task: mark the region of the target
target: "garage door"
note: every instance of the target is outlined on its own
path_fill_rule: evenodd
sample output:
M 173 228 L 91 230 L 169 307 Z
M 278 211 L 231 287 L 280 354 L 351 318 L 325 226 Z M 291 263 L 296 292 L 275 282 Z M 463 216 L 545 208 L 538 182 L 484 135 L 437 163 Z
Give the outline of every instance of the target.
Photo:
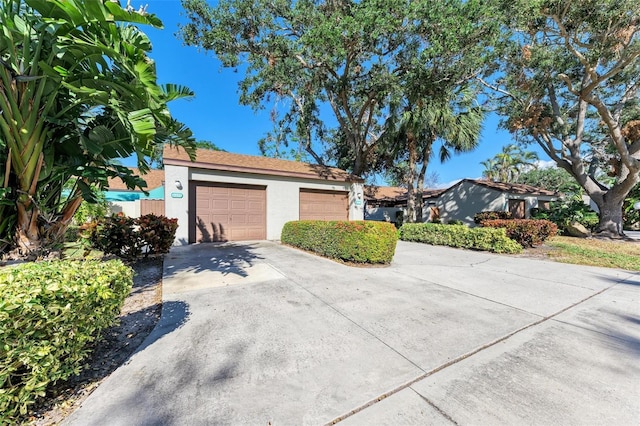
M 348 220 L 349 216 L 348 205 L 348 192 L 326 191 L 309 190 L 301 189 L 300 192 L 300 213 L 299 211 L 300 220 Z
M 190 199 L 192 204 L 190 211 L 193 212 L 190 233 L 190 242 L 238 241 L 245 240 L 259 240 L 266 239 L 266 187 L 207 183 L 203 182 L 191 182 L 192 191 Z

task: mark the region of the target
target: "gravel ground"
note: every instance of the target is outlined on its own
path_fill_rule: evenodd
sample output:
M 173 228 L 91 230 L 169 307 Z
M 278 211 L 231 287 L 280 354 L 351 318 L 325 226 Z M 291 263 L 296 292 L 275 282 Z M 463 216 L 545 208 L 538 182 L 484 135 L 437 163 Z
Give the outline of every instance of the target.
M 119 324 L 105 331 L 103 339 L 97 343 L 82 372 L 77 376 L 55 386 L 40 403 L 31 410 L 26 424 L 37 425 L 55 425 L 75 410 L 98 385 L 117 368 L 128 360 L 156 325 L 160 317 L 162 296 L 162 258 L 154 258 L 140 261 L 131 266 L 135 272 L 133 287 L 122 308 Z

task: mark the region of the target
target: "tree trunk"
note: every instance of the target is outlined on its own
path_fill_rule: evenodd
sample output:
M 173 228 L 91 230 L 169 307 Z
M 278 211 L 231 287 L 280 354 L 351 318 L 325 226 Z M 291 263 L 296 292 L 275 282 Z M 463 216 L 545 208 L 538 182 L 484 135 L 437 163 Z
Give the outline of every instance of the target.
M 619 200 L 612 197 L 608 197 L 609 193 L 605 193 L 601 200 L 595 200 L 600 211 L 599 214 L 599 223 L 595 231 L 597 235 L 613 238 L 620 238 L 625 236 L 623 229 L 623 221 L 622 206 L 625 199 Z
M 424 212 L 423 214 L 424 202 L 423 196 L 424 190 L 424 183 L 426 172 L 428 167 L 429 161 L 431 154 L 431 149 L 433 142 L 434 138 L 432 138 L 431 142 L 426 145 L 422 153 L 422 165 L 420 170 L 418 174 L 415 197 L 416 199 L 416 216 L 418 222 L 424 222 Z
M 415 184 L 416 181 L 415 176 L 415 172 L 417 160 L 417 149 L 415 136 L 411 133 L 407 133 L 407 137 L 408 157 L 409 158 L 408 165 L 409 168 L 407 178 L 407 222 L 411 223 L 415 223 L 417 218 L 416 213 Z

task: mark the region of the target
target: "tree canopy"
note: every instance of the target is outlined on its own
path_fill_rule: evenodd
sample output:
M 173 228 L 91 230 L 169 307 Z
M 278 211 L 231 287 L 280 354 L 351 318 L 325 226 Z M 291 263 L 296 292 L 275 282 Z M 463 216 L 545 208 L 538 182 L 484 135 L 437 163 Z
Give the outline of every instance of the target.
M 197 46 L 215 53 L 225 67 L 241 68 L 245 75 L 240 86 L 240 103 L 258 108 L 276 104 L 280 109 L 273 112 L 275 129 L 262 144 L 268 148 L 289 142 L 297 143 L 320 164 L 324 161 L 321 149 L 341 167 L 361 175 L 375 168 L 383 150 L 380 145 L 384 132 L 393 131 L 393 105 L 401 105 L 404 99 L 423 100 L 441 92 L 451 93 L 452 89 L 484 71 L 492 50 L 486 47 L 496 39 L 497 27 L 492 10 L 482 2 L 454 0 L 439 2 L 399 0 L 370 0 L 358 2 L 346 0 L 311 1 L 222 0 L 212 7 L 203 0 L 182 0 L 190 22 L 180 28 L 180 35 L 186 44 Z
M 135 156 L 141 172 L 149 169 L 148 160 L 156 144 L 167 142 L 184 146 L 193 153 L 193 139 L 189 130 L 171 117 L 167 105 L 171 100 L 193 95 L 187 88 L 169 84 L 163 86 L 157 85 L 155 65 L 147 55 L 152 44 L 137 25 L 163 26 L 158 18 L 141 10 L 123 9 L 116 2 L 65 0 L 6 0 L 0 9 L 0 20 L 3 30 L 0 35 L 0 169 L 4 172 L 0 200 L 0 238 L 10 245 L 17 245 L 24 252 L 37 249 L 61 237 L 83 199 L 94 199 L 94 189 L 105 187 L 108 177 L 119 177 L 131 188 L 143 186 L 145 182 L 125 167 L 118 164 L 117 159 Z M 71 182 L 72 191 L 68 197 L 62 197 L 62 188 Z
M 538 144 L 557 165 L 571 174 L 600 209 L 600 222 L 596 231 L 614 236 L 622 234 L 622 203 L 629 192 L 640 180 L 640 101 L 639 97 L 640 53 L 640 4 L 635 0 L 511 0 L 501 2 L 508 46 L 504 53 L 502 73 L 496 82 L 485 82 L 499 94 L 499 111 L 506 119 L 504 124 L 520 141 Z M 615 179 L 609 184 L 600 178 L 602 169 Z

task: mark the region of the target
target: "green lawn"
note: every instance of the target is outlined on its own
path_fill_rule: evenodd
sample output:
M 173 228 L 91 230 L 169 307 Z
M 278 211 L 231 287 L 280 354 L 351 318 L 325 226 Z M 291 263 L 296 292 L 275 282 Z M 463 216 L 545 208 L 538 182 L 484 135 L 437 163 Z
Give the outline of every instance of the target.
M 640 242 L 614 241 L 610 241 L 595 239 L 585 239 L 560 236 L 549 239 L 546 244 L 552 248 L 548 253 L 549 257 L 554 260 L 559 262 L 604 267 L 617 268 L 634 271 L 640 271 Z

